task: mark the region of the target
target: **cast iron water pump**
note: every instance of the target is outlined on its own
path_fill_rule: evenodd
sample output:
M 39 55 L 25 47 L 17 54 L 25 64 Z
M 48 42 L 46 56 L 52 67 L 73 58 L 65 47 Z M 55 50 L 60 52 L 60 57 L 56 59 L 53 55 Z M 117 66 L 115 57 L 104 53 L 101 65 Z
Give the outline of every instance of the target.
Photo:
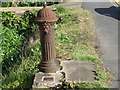
M 40 35 L 41 48 L 42 56 L 42 60 L 40 64 L 39 65 L 40 72 L 41 71 L 45 73 L 54 73 L 58 70 L 60 69 L 60 64 L 58 60 L 57 61 L 56 56 L 55 41 L 55 35 L 54 30 L 55 26 L 54 25 L 58 19 L 55 15 L 53 11 L 50 9 L 45 6 L 47 5 L 44 5 L 43 9 L 42 9 L 38 12 L 37 17 L 33 20 L 39 25 Z

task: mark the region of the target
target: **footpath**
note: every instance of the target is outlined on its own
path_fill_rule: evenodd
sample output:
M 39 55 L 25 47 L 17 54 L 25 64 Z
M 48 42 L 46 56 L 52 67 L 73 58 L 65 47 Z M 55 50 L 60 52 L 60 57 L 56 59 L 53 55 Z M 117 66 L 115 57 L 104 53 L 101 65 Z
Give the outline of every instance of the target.
M 108 65 L 110 71 L 114 74 L 116 79 L 115 80 L 112 85 L 111 88 L 118 88 L 120 84 L 118 84 L 120 79 L 119 75 L 120 73 L 118 71 L 118 67 L 120 64 L 118 60 L 118 33 L 119 35 L 118 30 L 119 30 L 118 27 L 120 24 L 120 13 L 116 7 L 108 0 L 108 2 L 84 2 L 82 5 L 83 8 L 90 11 L 93 15 L 95 21 L 95 25 L 97 33 L 100 39 L 100 49 L 102 50 L 103 54 L 103 60 L 106 65 Z

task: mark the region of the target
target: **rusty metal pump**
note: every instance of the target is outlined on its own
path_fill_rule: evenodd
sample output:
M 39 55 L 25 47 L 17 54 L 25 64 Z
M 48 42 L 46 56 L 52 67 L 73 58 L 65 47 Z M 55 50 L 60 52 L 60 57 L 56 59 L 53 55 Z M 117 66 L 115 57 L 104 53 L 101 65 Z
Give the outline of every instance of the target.
M 58 60 L 57 61 L 56 56 L 55 41 L 55 36 L 54 27 L 55 29 L 54 25 L 58 19 L 55 15 L 54 12 L 50 9 L 46 7 L 46 4 L 38 13 L 36 18 L 33 20 L 39 25 L 40 35 L 41 48 L 42 56 L 42 60 L 39 65 L 38 67 L 40 70 L 41 71 L 45 73 L 54 73 L 58 70 L 60 69 L 60 64 Z

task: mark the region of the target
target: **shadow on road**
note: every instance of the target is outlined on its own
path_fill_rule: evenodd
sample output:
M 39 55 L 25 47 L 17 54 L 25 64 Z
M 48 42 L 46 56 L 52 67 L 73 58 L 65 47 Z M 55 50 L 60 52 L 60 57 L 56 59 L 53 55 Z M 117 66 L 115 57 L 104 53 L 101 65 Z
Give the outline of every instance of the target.
M 95 8 L 95 11 L 100 14 L 107 16 L 112 17 L 118 20 L 120 20 L 120 10 L 119 12 L 120 8 L 120 7 L 110 6 L 112 7 L 106 8 Z

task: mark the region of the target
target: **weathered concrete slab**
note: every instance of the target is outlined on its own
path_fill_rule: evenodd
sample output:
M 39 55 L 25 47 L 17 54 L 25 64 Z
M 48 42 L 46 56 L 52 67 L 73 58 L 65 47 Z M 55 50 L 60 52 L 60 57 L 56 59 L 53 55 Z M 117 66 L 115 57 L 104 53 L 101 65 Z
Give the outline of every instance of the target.
M 59 72 L 53 73 L 42 73 L 40 72 L 35 75 L 34 82 L 32 86 L 34 88 L 46 88 L 53 87 L 59 84 L 61 84 L 63 83 L 59 81 L 63 78 L 63 74 Z
M 90 81 L 95 81 L 94 76 L 95 78 L 95 73 L 92 71 L 96 71 L 94 69 L 94 63 L 90 62 L 79 61 L 75 61 L 71 60 L 72 61 L 63 61 L 61 62 L 61 66 L 63 66 L 63 69 L 62 70 L 55 73 L 42 73 L 40 72 L 35 75 L 34 82 L 32 87 L 35 88 L 46 88 L 53 87 L 59 84 L 63 85 L 62 84 L 62 82 L 60 82 L 61 79 L 65 77 L 66 79 L 67 82 L 72 82 L 77 83 L 75 82 Z M 65 75 L 64 77 L 63 71 L 65 74 Z
M 63 70 L 61 71 L 65 72 L 66 76 L 67 83 L 68 82 L 74 82 L 77 83 L 75 82 L 88 81 L 94 81 L 94 78 L 95 76 L 93 71 L 95 71 L 94 68 L 94 64 L 90 62 L 78 61 L 74 61 L 70 60 L 72 61 L 63 61 L 61 62 L 61 66 L 63 66 Z

